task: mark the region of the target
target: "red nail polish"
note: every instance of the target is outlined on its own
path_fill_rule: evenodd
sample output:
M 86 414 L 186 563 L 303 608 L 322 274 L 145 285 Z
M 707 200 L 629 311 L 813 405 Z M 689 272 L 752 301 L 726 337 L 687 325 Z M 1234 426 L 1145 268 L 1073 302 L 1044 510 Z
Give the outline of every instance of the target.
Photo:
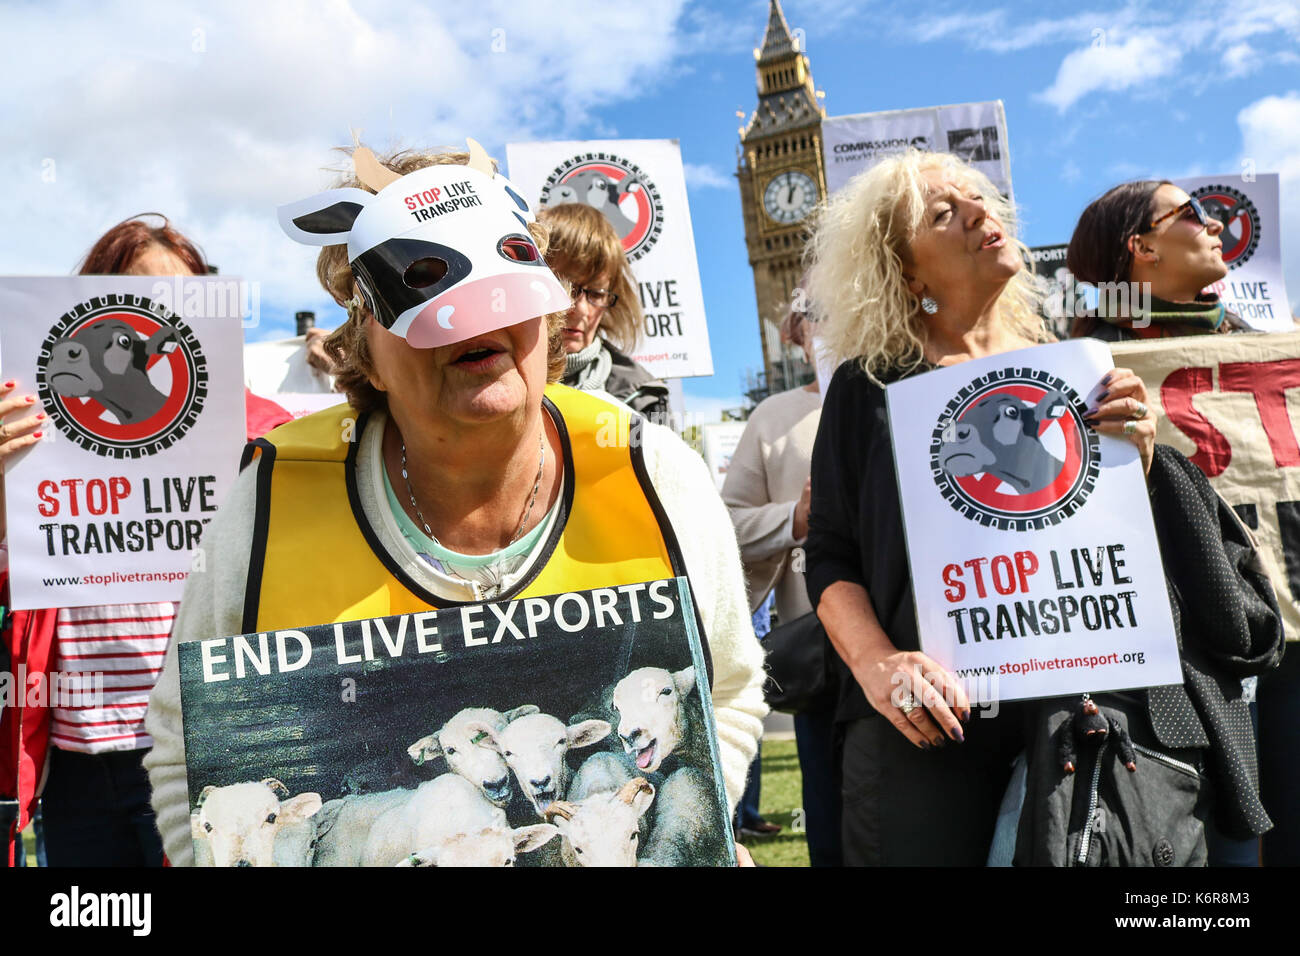
M 39 413 L 35 416 L 37 421 L 44 421 L 47 416 L 43 413 Z
M 35 396 L 27 396 L 24 401 L 28 404 L 33 404 L 37 401 Z
M 16 385 L 16 381 L 7 381 L 4 386 L 7 389 L 13 389 Z
M 37 439 L 43 438 L 42 437 L 44 432 L 38 431 L 34 433 L 33 432 L 33 437 Z

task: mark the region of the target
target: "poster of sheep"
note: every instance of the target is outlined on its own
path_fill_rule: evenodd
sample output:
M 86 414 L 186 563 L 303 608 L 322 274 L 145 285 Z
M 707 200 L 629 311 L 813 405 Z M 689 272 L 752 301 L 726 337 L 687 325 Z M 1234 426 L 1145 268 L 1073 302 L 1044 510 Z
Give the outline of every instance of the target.
M 735 862 L 712 715 L 707 660 L 686 580 L 678 579 L 188 643 L 178 647 L 196 864 L 212 866 L 731 866 Z

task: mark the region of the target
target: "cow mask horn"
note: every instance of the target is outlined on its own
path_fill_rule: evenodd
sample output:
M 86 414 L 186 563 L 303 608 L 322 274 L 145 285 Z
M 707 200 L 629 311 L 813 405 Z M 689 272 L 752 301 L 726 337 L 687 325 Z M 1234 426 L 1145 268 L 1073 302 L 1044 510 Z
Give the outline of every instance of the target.
M 543 260 L 526 226 L 535 219 L 527 203 L 505 177 L 496 174 L 482 145 L 469 138 L 469 165 L 435 165 L 401 175 L 386 168 L 364 146 L 353 151 L 355 177 L 375 193 L 352 187 L 333 189 L 278 208 L 281 228 L 295 241 L 318 246 L 346 243 L 353 274 L 370 311 L 382 326 L 419 349 L 445 346 L 570 307 L 569 297 Z

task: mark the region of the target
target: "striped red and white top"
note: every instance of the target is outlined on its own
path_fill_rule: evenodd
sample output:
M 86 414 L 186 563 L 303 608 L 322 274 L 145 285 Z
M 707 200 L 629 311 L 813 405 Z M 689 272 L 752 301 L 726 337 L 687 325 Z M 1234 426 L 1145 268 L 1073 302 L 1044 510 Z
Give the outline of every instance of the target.
M 90 691 L 96 684 L 96 675 L 102 675 L 102 695 L 84 693 L 52 701 L 51 743 L 60 749 L 92 754 L 152 747 L 153 741 L 143 728 L 149 695 L 160 673 L 177 608 L 174 602 L 59 608 L 56 620 L 56 668 L 62 678 Z

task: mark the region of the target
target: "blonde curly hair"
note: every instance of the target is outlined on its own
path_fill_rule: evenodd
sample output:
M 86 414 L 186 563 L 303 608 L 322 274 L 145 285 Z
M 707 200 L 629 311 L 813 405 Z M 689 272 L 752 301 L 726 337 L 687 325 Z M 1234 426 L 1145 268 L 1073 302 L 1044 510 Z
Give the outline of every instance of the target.
M 919 298 L 908 288 L 903 259 L 921 224 L 928 199 L 925 172 L 943 170 L 978 189 L 987 210 L 998 218 L 1008 239 L 1028 260 L 1028 249 L 1015 237 L 1016 217 L 1014 206 L 1001 195 L 988 177 L 955 155 L 911 150 L 885 160 L 858 175 L 820 207 L 812 223 L 812 233 L 804 251 L 808 294 L 817 322 L 818 337 L 837 362 L 854 358 L 874 381 L 891 368 L 907 372 L 923 362 L 926 328 Z M 1050 339 L 1038 310 L 1040 294 L 1028 270 L 1021 270 L 1009 280 L 998 302 L 1003 323 L 1031 342 Z
M 349 317 L 324 340 L 323 346 L 335 365 L 336 388 L 346 394 L 350 405 L 362 412 L 386 406 L 386 396 L 369 382 L 373 367 L 365 331 L 365 320 L 369 313 L 361 302 L 349 261 L 346 244 L 324 246 L 318 257 L 316 269 L 318 280 L 336 302 L 347 310 Z M 469 160 L 468 152 L 447 148 L 426 151 L 402 150 L 378 158 L 380 164 L 402 175 L 430 166 L 451 164 L 466 165 Z M 562 336 L 565 313 L 553 313 L 545 316 L 548 333 L 548 382 L 559 382 L 566 364 Z M 361 182 L 352 171 L 350 163 L 332 188 L 355 187 L 374 193 L 373 189 Z M 539 223 L 529 223 L 528 229 L 541 254 L 545 255 L 548 247 L 548 229 Z M 338 151 L 350 156 L 361 144 L 350 147 L 338 147 Z

